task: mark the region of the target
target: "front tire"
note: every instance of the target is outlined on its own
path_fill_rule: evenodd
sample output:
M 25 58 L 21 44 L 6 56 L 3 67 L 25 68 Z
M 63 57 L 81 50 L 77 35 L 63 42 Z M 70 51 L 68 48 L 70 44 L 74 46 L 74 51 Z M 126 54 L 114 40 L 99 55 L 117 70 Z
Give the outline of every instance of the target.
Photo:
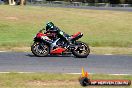
M 33 45 L 31 46 L 31 50 L 34 55 L 39 57 L 43 57 L 48 55 L 50 51 L 49 46 L 45 44 L 37 42 L 33 43 Z
M 86 58 L 89 54 L 90 53 L 90 49 L 88 45 L 87 44 L 83 42 L 77 41 L 75 44 L 75 48 L 76 49 L 72 50 L 73 55 L 79 58 Z

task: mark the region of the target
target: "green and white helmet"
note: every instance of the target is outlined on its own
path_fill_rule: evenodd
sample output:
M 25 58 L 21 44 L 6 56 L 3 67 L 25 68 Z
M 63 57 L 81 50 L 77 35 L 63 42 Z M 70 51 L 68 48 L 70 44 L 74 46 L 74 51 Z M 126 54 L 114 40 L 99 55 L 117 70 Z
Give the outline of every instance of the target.
M 52 22 L 48 22 L 46 25 L 46 30 L 49 30 L 54 28 L 54 24 Z

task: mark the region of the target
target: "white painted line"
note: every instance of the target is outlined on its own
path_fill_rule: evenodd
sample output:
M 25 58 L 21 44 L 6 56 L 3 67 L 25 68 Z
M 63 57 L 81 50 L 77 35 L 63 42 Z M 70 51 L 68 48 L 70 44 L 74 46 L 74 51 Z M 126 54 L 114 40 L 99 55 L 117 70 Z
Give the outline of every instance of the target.
M 132 74 L 106 74 L 109 75 L 132 75 Z
M 24 73 L 38 73 L 36 72 L 0 72 L 0 74 L 12 73 L 21 73 L 19 74 Z
M 8 52 L 6 51 L 0 51 L 1 52 Z
M 132 75 L 132 74 L 103 74 L 106 75 Z M 80 73 L 65 73 L 68 74 L 76 74 L 74 75 L 78 74 L 82 74 Z M 97 74 L 95 73 L 87 73 L 90 74 Z
M 38 73 L 36 72 L 14 72 L 17 73 Z
M 21 73 L 19 74 L 24 73 L 39 73 L 37 72 L 0 72 L 0 74 L 3 73 L 3 74 L 6 73 Z M 132 75 L 132 74 L 103 74 L 106 75 Z M 81 73 L 64 73 L 65 74 L 73 74 L 77 75 L 78 74 L 83 74 Z M 90 74 L 97 74 L 95 73 L 87 73 Z M 63 74 L 63 73 L 62 73 L 62 74 Z
M 12 73 L 10 72 L 0 72 L 0 74 L 3 73 Z
M 76 74 L 74 75 L 78 74 L 82 74 L 80 73 L 64 73 L 67 74 Z

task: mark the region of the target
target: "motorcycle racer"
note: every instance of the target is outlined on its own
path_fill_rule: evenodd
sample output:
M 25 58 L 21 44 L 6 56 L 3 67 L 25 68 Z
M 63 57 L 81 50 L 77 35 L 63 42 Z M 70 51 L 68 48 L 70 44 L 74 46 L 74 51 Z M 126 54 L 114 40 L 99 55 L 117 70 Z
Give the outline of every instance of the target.
M 46 31 L 50 33 L 50 32 L 54 32 L 61 35 L 60 37 L 61 37 L 70 44 L 71 44 L 70 38 L 72 37 L 70 36 L 61 30 L 51 22 L 48 22 L 46 25 Z
M 70 54 L 68 55 L 72 54 L 77 57 L 84 58 L 88 56 L 90 52 L 89 46 L 85 43 L 81 41 L 77 41 L 84 35 L 80 32 L 78 32 L 70 36 L 61 30 L 51 22 L 48 22 L 46 25 L 46 29 L 44 28 L 39 31 L 34 38 L 34 42 L 31 47 L 31 49 L 32 53 L 36 56 L 40 56 L 55 55 L 65 55 Z M 47 30 L 44 32 L 42 31 Z

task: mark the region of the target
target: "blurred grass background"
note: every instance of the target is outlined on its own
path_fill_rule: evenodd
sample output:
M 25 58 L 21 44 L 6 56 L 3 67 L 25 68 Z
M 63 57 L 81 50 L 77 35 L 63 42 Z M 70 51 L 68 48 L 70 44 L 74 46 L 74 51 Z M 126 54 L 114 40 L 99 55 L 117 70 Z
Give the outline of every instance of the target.
M 109 11 L 99 10 L 76 9 L 70 8 L 59 8 L 49 7 L 29 6 L 14 6 L 0 5 L 0 47 L 17 47 L 30 46 L 32 43 L 33 38 L 38 31 L 42 28 L 45 27 L 46 22 L 50 21 L 54 22 L 54 24 L 67 33 L 72 35 L 80 30 L 83 34 L 84 32 L 84 36 L 81 40 L 89 44 L 90 46 L 95 47 L 107 47 L 132 47 L 132 12 Z

